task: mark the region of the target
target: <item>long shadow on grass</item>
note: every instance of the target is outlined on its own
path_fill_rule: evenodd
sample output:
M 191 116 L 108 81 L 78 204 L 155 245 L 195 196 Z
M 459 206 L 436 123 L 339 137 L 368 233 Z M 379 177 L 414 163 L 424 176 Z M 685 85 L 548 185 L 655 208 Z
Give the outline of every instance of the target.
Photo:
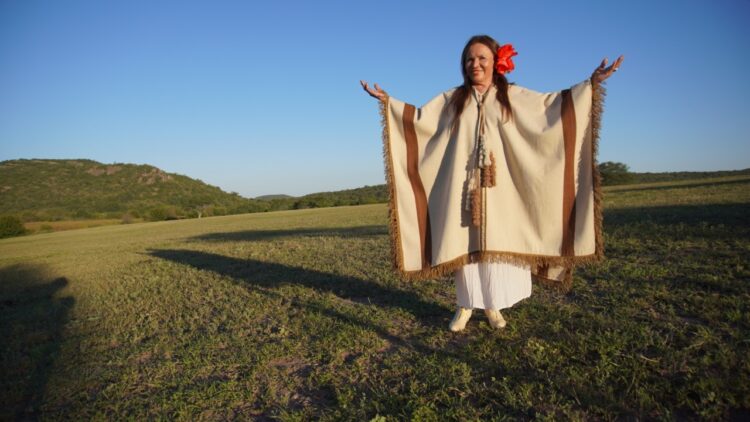
M 739 230 L 746 231 L 750 228 L 750 203 L 687 205 L 641 207 L 635 208 L 622 208 L 606 209 L 604 216 L 605 228 L 619 228 L 645 222 L 663 226 L 681 224 L 693 227 L 703 224 L 713 225 L 721 225 Z M 739 232 L 734 234 L 739 236 Z
M 661 248 L 650 250 L 645 248 L 637 251 L 638 256 L 627 257 L 612 256 L 622 262 L 648 257 L 667 265 L 678 265 L 678 269 L 671 271 L 679 276 L 664 278 L 657 281 L 671 289 L 680 289 L 687 293 L 696 291 L 721 294 L 727 296 L 739 295 L 747 290 L 747 284 L 743 278 L 723 277 L 717 281 L 715 267 L 720 260 L 726 260 L 727 246 L 750 236 L 750 203 L 718 204 L 665 206 L 615 209 L 605 211 L 605 231 L 624 233 L 626 237 L 637 237 L 643 240 L 656 240 L 675 241 L 687 238 L 710 240 L 709 245 L 720 245 L 720 247 L 700 246 L 685 250 Z M 741 260 L 750 258 L 746 248 L 733 248 L 732 254 Z M 650 278 L 629 280 L 629 284 L 643 284 L 652 285 L 655 281 Z M 578 274 L 586 278 L 589 269 L 584 267 Z M 682 259 L 690 262 L 681 263 Z
M 286 285 L 297 285 L 312 289 L 322 293 L 331 293 L 340 298 L 352 302 L 387 308 L 399 308 L 413 315 L 422 321 L 441 322 L 452 311 L 436 303 L 426 301 L 413 292 L 389 287 L 370 281 L 279 264 L 247 259 L 240 259 L 198 251 L 186 250 L 150 250 L 149 254 L 155 257 L 175 262 L 230 277 L 247 288 L 257 289 L 267 296 L 278 298 L 283 296 L 275 290 Z M 424 352 L 434 352 L 447 353 L 443 350 L 436 350 L 413 339 L 404 339 L 367 319 L 345 314 L 298 297 L 293 298 L 283 297 L 299 305 L 345 322 L 356 324 L 376 332 L 382 337 L 395 344 L 417 349 Z
M 216 233 L 210 233 L 193 237 L 187 240 L 194 241 L 218 242 L 233 241 L 254 241 L 270 239 L 290 236 L 299 237 L 351 237 L 378 236 L 387 234 L 387 227 L 384 225 L 372 225 L 368 226 L 333 228 L 308 228 L 281 230 L 255 230 L 239 231 Z
M 56 298 L 56 293 L 69 283 L 65 278 L 51 278 L 42 267 L 27 265 L 13 265 L 0 270 L 0 338 L 3 343 L 0 362 L 0 420 L 33 420 L 38 418 L 39 407 L 43 402 L 44 393 L 53 364 L 58 355 L 62 339 L 62 331 L 69 317 L 69 313 L 75 302 L 71 297 Z

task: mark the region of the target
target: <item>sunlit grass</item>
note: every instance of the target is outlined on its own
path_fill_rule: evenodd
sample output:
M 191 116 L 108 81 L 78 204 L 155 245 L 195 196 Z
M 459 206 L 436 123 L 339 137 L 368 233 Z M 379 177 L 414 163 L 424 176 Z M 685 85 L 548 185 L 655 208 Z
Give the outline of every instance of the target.
M 101 227 L 0 240 L 0 305 L 2 313 L 2 419 L 25 418 L 60 419 L 223 419 L 276 418 L 287 420 L 444 419 L 609 419 L 635 417 L 651 419 L 740 418 L 750 410 L 750 305 L 747 282 L 750 278 L 750 179 L 698 181 L 618 187 L 606 192 L 605 231 L 608 260 L 598 265 L 577 270 L 572 292 L 566 295 L 535 286 L 533 296 L 505 313 L 509 327 L 494 332 L 479 311 L 461 334 L 447 331 L 455 300 L 451 279 L 414 283 L 401 282 L 390 269 L 385 205 L 307 210 Z

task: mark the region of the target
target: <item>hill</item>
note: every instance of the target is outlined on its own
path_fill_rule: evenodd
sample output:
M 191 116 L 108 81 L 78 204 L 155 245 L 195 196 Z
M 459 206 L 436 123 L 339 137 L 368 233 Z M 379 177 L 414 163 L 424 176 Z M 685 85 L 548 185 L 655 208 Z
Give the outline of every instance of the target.
M 219 215 L 262 210 L 257 201 L 244 198 L 235 193 L 226 193 L 219 188 L 179 174 L 168 173 L 149 165 L 123 164 L 104 164 L 90 160 L 51 160 L 33 159 L 0 162 L 0 214 L 17 214 L 27 221 L 76 219 L 87 218 L 120 218 L 124 215 L 149 219 L 165 219 L 191 217 L 202 215 Z
M 219 188 L 186 176 L 167 172 L 153 166 L 119 163 L 107 164 L 85 159 L 58 160 L 52 159 L 20 159 L 0 162 L 0 215 L 9 214 L 16 215 L 26 222 L 83 219 L 134 219 L 161 220 L 270 211 L 379 203 L 388 201 L 385 185 L 372 186 L 333 192 L 321 192 L 298 197 L 283 195 L 268 195 L 253 199 L 245 198 L 235 193 L 227 193 Z

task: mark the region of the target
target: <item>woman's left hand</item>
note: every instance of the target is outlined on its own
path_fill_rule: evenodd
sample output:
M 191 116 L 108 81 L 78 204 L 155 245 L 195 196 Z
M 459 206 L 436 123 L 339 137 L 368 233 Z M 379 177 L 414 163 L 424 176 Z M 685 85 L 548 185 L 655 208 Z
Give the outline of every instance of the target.
M 607 63 L 607 58 L 604 58 L 600 65 L 596 68 L 592 74 L 591 78 L 593 82 L 600 83 L 604 81 L 617 71 L 623 60 L 623 56 L 621 54 L 611 66 L 606 67 Z

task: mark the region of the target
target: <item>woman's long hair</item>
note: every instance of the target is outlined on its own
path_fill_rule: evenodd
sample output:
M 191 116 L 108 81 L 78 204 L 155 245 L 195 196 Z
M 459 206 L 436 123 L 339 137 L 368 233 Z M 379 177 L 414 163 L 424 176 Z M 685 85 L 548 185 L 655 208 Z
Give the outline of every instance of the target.
M 463 77 L 463 84 L 456 89 L 452 95 L 450 100 L 450 104 L 454 112 L 454 123 L 457 122 L 461 115 L 472 90 L 472 84 L 466 69 L 466 62 L 470 47 L 474 44 L 480 43 L 488 47 L 492 52 L 493 82 L 497 90 L 496 97 L 502 106 L 502 112 L 503 118 L 512 117 L 512 111 L 508 94 L 508 90 L 509 82 L 503 74 L 496 72 L 494 64 L 497 58 L 497 51 L 500 46 L 498 42 L 488 35 L 476 35 L 469 39 L 464 48 L 461 57 L 461 70 Z

